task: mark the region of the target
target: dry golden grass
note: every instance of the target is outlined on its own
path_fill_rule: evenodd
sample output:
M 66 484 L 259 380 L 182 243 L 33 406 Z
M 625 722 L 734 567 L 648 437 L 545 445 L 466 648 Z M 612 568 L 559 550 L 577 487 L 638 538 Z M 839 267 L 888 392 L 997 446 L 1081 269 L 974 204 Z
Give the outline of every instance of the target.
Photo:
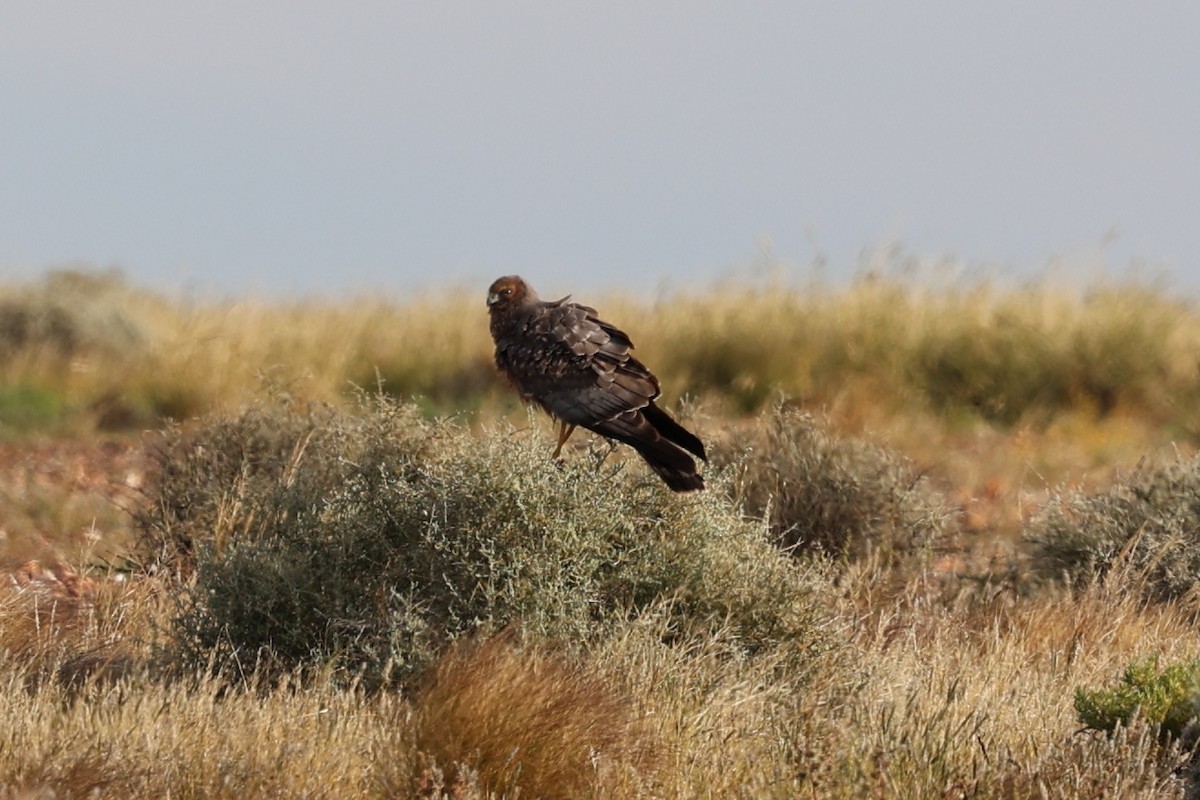
M 954 797 L 1183 797 L 1184 782 L 1174 771 L 1185 759 L 1162 756 L 1152 731 L 1132 730 L 1123 739 L 1111 740 L 1082 729 L 1069 698 L 1076 686 L 1110 682 L 1134 657 L 1161 652 L 1170 660 L 1195 655 L 1200 642 L 1189 616 L 1172 607 L 1146 608 L 1121 590 L 1099 586 L 1080 595 L 1052 593 L 1029 599 L 1004 594 L 951 607 L 922 601 L 920 586 L 911 586 L 895 608 L 854 631 L 849 656 L 860 674 L 848 683 L 841 674 L 818 691 L 807 693 L 797 712 L 808 719 L 801 727 L 805 766 L 817 796 Z
M 11 691 L 0 704 L 0 718 L 17 746 L 0 755 L 0 792 L 53 792 L 55 797 L 82 798 L 99 788 L 101 796 L 144 797 L 298 797 L 321 798 L 384 796 L 378 791 L 381 761 L 396 755 L 390 721 L 397 701 L 383 696 L 368 700 L 356 694 L 282 687 L 265 696 L 251 691 L 230 691 L 207 682 L 167 684 L 134 678 L 114 685 L 95 685 L 74 701 L 50 687 L 31 695 Z
M 433 669 L 415 698 L 414 746 L 432 768 L 440 765 L 450 786 L 470 779 L 493 793 L 549 798 L 611 797 L 618 787 L 635 781 L 639 794 L 654 791 L 663 745 L 646 720 L 641 718 L 636 699 L 621 689 L 614 678 L 537 648 L 518 648 L 511 633 L 483 641 L 455 646 Z
M 1192 354 L 1200 343 L 1200 320 L 1190 307 L 1152 288 L 1136 285 L 1105 285 L 1084 289 L 1039 285 L 1010 289 L 983 282 L 924 287 L 903 279 L 872 276 L 840 289 L 816 284 L 802 288 L 775 282 L 728 283 L 696 294 L 679 293 L 648 300 L 619 296 L 580 297 L 632 333 L 643 358 L 660 373 L 672 399 L 687 394 L 708 398 L 726 412 L 756 411 L 779 392 L 803 402 L 842 410 L 905 415 L 921 408 L 968 422 L 974 419 L 1041 422 L 1064 409 L 1086 409 L 1106 413 L 1121 409 L 1190 430 L 1200 408 L 1190 395 L 1200 381 Z M 182 302 L 137 291 L 114 276 L 65 273 L 32 286 L 0 286 L 0 384 L 57 390 L 73 409 L 122 402 L 137 409 L 186 414 L 236 405 L 273 382 L 319 400 L 343 399 L 352 383 L 374 387 L 379 376 L 388 390 L 402 396 L 420 395 L 443 412 L 474 407 L 501 388 L 494 378 L 482 298 L 463 290 L 413 297 L 270 303 L 262 301 Z
M 1169 660 L 1200 655 L 1200 639 L 1190 618 L 1171 605 L 1146 608 L 1112 585 L 1023 599 L 1004 592 L 946 604 L 940 591 L 918 581 L 889 603 L 859 617 L 859 596 L 877 576 L 863 572 L 847 588 L 842 647 L 832 652 L 824 670 L 798 683 L 775 662 L 730 660 L 720 638 L 684 648 L 665 646 L 651 623 L 635 626 L 584 662 L 517 645 L 511 635 L 452 650 L 431 671 L 424 690 L 407 700 L 393 693 L 368 695 L 309 676 L 267 690 L 210 678 L 166 681 L 136 666 L 80 684 L 29 680 L 39 662 L 12 650 L 2 663 L 8 689 L 0 697 L 0 723 L 18 746 L 0 750 L 0 797 L 43 791 L 58 797 L 116 796 L 285 797 L 796 797 L 1183 797 L 1182 758 L 1165 754 L 1149 729 L 1132 728 L 1113 739 L 1081 730 L 1070 703 L 1075 686 L 1109 682 L 1133 659 L 1154 652 Z M 0 613 L 3 641 L 57 641 L 39 656 L 67 660 L 104 642 L 134 640 L 145 621 L 130 618 L 141 588 L 117 603 L 97 604 L 84 625 L 30 628 L 8 597 Z
M 1189 455 L 1200 427 L 1200 319 L 1190 307 L 1148 287 L 916 287 L 890 279 L 863 280 L 845 289 L 732 286 L 654 300 L 580 297 L 629 330 L 671 395 L 695 397 L 693 421 L 712 445 L 730 454 L 759 440 L 769 419 L 755 414 L 781 393 L 828 420 L 832 431 L 898 449 L 956 506 L 955 525 L 932 557 L 896 563 L 864 557 L 838 564 L 822 638 L 835 644 L 797 668 L 784 650 L 749 654 L 732 623 L 701 638 L 680 636 L 663 615 L 643 614 L 586 649 L 527 643 L 512 632 L 447 649 L 410 691 L 368 691 L 318 665 L 277 682 L 232 672 L 180 675 L 159 661 L 181 588 L 166 578 L 85 573 L 97 561 L 117 561 L 132 541 L 125 501 L 137 499 L 137 467 L 118 458 L 75 469 L 73 450 L 31 439 L 28 430 L 82 439 L 78 452 L 98 451 L 94 430 L 152 427 L 163 414 L 182 417 L 258 402 L 267 391 L 344 404 L 354 384 L 421 396 L 425 412 L 477 410 L 464 424 L 496 430 L 498 416 L 529 424 L 492 371 L 482 301 L 461 292 L 419 298 L 278 304 L 261 302 L 185 303 L 141 293 L 109 278 L 93 284 L 0 290 L 0 308 L 42 310 L 22 318 L 24 345 L 0 352 L 0 438 L 20 440 L 1 448 L 0 635 L 0 798 L 166 797 L 727 798 L 1184 798 L 1191 789 L 1191 763 L 1139 724 L 1109 736 L 1082 729 L 1072 705 L 1076 687 L 1108 685 L 1134 660 L 1155 654 L 1167 663 L 1200 656 L 1194 598 L 1147 604 L 1138 589 L 1145 577 L 1118 568 L 1097 584 L 1072 590 L 1026 580 L 1029 552 L 1019 538 L 1031 513 L 1061 486 L 1105 487 L 1114 471 L 1170 447 Z M 96 300 L 77 321 L 52 297 L 66 286 Z M 584 486 L 575 466 L 546 480 Z M 581 442 L 571 460 L 590 457 Z

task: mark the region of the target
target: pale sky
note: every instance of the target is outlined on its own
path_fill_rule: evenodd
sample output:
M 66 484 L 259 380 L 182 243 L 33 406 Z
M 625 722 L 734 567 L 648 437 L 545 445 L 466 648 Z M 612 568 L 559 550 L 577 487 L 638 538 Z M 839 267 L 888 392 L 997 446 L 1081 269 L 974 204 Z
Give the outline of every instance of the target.
M 548 294 L 592 287 L 641 289 L 695 285 L 772 260 L 806 275 L 820 261 L 828 278 L 841 279 L 861 268 L 866 250 L 897 244 L 910 254 L 1018 274 L 1102 264 L 1117 272 L 1139 264 L 1191 290 L 1200 289 L 1200 4 L 1180 2 L 668 2 L 324 2 L 320 0 L 171 2 L 7 0 L 0 12 L 0 273 L 25 276 L 68 263 L 121 267 L 133 281 L 158 288 L 273 295 L 387 293 L 444 285 L 484 286 L 497 275 L 519 271 Z

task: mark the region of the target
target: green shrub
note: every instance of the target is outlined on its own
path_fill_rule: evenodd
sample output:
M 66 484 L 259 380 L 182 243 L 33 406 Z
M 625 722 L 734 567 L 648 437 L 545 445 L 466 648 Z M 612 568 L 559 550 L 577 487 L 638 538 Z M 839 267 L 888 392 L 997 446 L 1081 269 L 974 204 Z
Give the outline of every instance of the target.
M 1194 722 L 1198 714 L 1197 700 L 1200 693 L 1200 659 L 1193 659 L 1160 668 L 1158 658 L 1153 656 L 1132 663 L 1125 671 L 1119 684 L 1114 688 L 1096 689 L 1076 688 L 1075 708 L 1081 722 L 1090 728 L 1110 732 L 1121 726 L 1127 726 L 1136 718 L 1158 727 L 1161 736 L 1168 739 L 1195 739 Z
M 1155 467 L 1143 464 L 1129 477 L 1117 480 L 1108 490 L 1094 494 L 1081 491 L 1060 492 L 1031 522 L 1026 535 L 1037 547 L 1036 566 L 1043 576 L 1083 583 L 1102 577 L 1119 566 L 1125 574 L 1139 577 L 1138 586 L 1150 599 L 1165 600 L 1187 596 L 1200 582 L 1200 456 Z
M 766 439 L 751 446 L 738 463 L 734 491 L 750 514 L 767 517 L 775 540 L 785 549 L 802 551 L 817 550 L 836 555 L 862 556 L 872 551 L 888 556 L 921 548 L 945 532 L 950 516 L 948 503 L 928 486 L 910 462 L 895 453 L 865 442 L 834 436 L 809 414 L 780 405 L 765 418 Z
M 428 664 L 446 643 L 465 633 L 493 631 L 515 625 L 534 639 L 581 645 L 598 640 L 629 620 L 650 614 L 665 616 L 670 637 L 687 638 L 727 629 L 745 656 L 783 647 L 800 659 L 823 646 L 821 594 L 826 584 L 819 565 L 795 563 L 775 551 L 760 524 L 744 520 L 719 490 L 685 498 L 665 490 L 635 459 L 601 465 L 588 456 L 561 466 L 551 459 L 548 440 L 503 429 L 475 436 L 444 421 L 423 420 L 415 407 L 376 398 L 356 414 L 292 406 L 253 409 L 234 419 L 212 419 L 193 430 L 172 429 L 160 453 L 163 475 L 155 486 L 156 501 L 142 519 L 146 549 L 175 573 L 194 563 L 194 587 L 174 626 L 182 658 L 192 665 L 265 663 L 284 668 L 327 660 L 377 681 L 404 679 Z

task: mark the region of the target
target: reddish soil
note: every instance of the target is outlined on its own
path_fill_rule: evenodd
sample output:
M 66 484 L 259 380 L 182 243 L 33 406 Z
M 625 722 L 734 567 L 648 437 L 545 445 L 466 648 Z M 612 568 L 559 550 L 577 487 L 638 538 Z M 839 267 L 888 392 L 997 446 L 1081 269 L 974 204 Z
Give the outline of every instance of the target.
M 123 441 L 36 440 L 19 442 L 0 442 L 0 571 L 11 574 L 35 560 L 49 576 L 64 575 L 73 570 L 67 566 L 81 539 L 129 542 L 131 522 L 126 512 L 142 501 L 141 489 L 146 478 L 146 460 L 141 442 L 132 439 Z M 41 573 L 31 568 L 25 571 L 25 580 L 39 581 Z

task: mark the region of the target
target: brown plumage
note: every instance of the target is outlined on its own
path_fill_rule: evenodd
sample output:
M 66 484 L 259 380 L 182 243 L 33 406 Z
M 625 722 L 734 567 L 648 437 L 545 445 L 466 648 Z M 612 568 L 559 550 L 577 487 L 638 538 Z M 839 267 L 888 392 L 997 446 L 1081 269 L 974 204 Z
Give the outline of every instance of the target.
M 569 296 L 556 301 L 541 301 L 531 287 L 518 276 L 504 276 L 492 283 L 488 295 L 491 333 L 496 346 L 495 357 L 497 365 L 527 402 L 536 402 L 561 424 L 555 458 L 577 425 L 632 446 L 673 491 L 701 490 L 704 485 L 692 455 L 706 460 L 703 443 L 653 403 L 661 391 L 656 377 L 630 353 L 634 345 L 623 331 L 599 319 L 594 308 L 568 302 Z

